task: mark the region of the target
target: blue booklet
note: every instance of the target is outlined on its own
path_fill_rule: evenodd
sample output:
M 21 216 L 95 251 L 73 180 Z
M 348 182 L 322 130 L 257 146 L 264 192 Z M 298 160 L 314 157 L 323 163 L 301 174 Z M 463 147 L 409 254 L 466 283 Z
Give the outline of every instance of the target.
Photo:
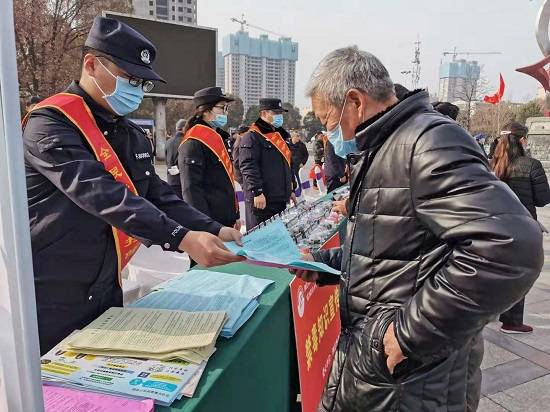
M 330 273 L 336 275 L 340 275 L 340 270 L 337 270 L 323 263 L 303 260 L 300 252 L 296 244 L 290 235 L 284 224 L 280 219 L 277 219 L 251 232 L 243 237 L 243 246 L 240 246 L 233 242 L 229 242 L 225 243 L 226 247 L 236 254 L 247 258 L 250 263 L 264 266 L 288 268 L 302 269 Z

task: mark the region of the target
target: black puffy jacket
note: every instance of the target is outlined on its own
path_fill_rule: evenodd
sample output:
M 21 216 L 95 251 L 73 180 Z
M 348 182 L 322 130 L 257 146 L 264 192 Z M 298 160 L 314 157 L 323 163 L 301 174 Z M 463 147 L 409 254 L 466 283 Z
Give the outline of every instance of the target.
M 510 175 L 505 181 L 518 197 L 521 202 L 527 209 L 535 219 L 537 218 L 536 207 L 542 207 L 550 203 L 550 189 L 545 172 L 540 161 L 526 156 L 515 159 L 515 161 L 509 166 Z
M 489 320 L 521 299 L 537 278 L 543 263 L 542 236 L 540 228 L 506 185 L 490 172 L 487 161 L 474 140 L 457 124 L 435 112 L 430 105 L 427 92 L 416 92 L 358 128 L 357 141 L 361 153 L 351 156 L 351 198 L 346 240 L 342 248 L 316 254 L 315 258 L 342 269 L 340 281 L 340 304 L 342 331 L 329 379 L 319 411 L 475 411 L 479 399 L 483 343 L 480 332 Z M 406 359 L 397 366 L 392 376 L 387 369 L 382 340 L 391 321 Z

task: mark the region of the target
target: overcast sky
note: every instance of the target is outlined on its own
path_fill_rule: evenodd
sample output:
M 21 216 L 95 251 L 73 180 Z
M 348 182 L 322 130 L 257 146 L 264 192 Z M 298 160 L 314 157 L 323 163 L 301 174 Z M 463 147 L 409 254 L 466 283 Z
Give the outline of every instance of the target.
M 507 87 L 505 98 L 514 101 L 528 101 L 536 95 L 538 82 L 528 76 L 515 72 L 515 68 L 533 64 L 543 57 L 538 47 L 534 33 L 535 19 L 543 0 L 335 0 L 279 0 L 269 1 L 247 0 L 198 0 L 198 25 L 218 28 L 219 48 L 224 36 L 239 29 L 239 25 L 230 21 L 230 17 L 240 17 L 243 12 L 250 23 L 289 36 L 300 44 L 296 78 L 296 105 L 302 108 L 311 106 L 304 94 L 305 85 L 312 71 L 321 58 L 333 49 L 354 44 L 377 55 L 387 67 L 394 82 L 410 85 L 410 77 L 404 78 L 400 71 L 410 70 L 415 41 L 418 35 L 421 42 L 421 86 L 429 88 L 431 92 L 437 92 L 439 65 L 444 51 L 452 51 L 455 45 L 459 51 L 500 51 L 502 55 L 470 56 L 483 66 L 483 72 L 494 89 L 497 85 L 499 71 L 503 74 Z M 251 28 L 250 33 L 256 37 L 261 33 Z

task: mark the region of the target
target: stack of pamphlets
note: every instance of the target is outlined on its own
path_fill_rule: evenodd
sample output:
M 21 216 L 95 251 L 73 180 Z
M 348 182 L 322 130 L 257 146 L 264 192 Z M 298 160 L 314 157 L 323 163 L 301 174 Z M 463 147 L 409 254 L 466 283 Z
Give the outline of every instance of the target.
M 239 329 L 253 314 L 259 305 L 258 298 L 273 281 L 246 275 L 236 275 L 203 270 L 193 270 L 169 280 L 156 286 L 154 291 L 134 303 L 131 307 L 150 308 L 158 308 L 189 311 L 223 311 L 227 313 L 228 319 L 221 331 L 220 336 L 227 338 L 233 337 Z

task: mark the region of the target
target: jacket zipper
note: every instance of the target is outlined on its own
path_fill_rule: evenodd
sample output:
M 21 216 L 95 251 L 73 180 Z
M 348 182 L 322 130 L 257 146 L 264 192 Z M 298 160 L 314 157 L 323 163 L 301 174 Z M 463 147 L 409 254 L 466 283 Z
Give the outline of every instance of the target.
M 369 152 L 365 159 L 366 164 L 362 165 L 357 177 L 361 179 L 357 188 L 357 194 L 355 200 L 354 198 L 350 216 L 353 220 L 352 221 L 353 226 L 347 253 L 348 257 L 348 261 L 346 265 L 346 271 L 347 271 L 345 279 L 345 293 L 343 297 L 344 298 L 339 300 L 344 303 L 343 311 L 345 318 L 344 325 L 350 325 L 350 321 L 348 301 L 349 291 L 349 280 L 351 267 L 352 247 L 352 241 L 355 235 L 357 224 L 355 216 L 355 212 L 358 206 L 361 192 L 364 180 L 364 177 L 368 171 L 371 159 L 370 159 L 372 152 Z

